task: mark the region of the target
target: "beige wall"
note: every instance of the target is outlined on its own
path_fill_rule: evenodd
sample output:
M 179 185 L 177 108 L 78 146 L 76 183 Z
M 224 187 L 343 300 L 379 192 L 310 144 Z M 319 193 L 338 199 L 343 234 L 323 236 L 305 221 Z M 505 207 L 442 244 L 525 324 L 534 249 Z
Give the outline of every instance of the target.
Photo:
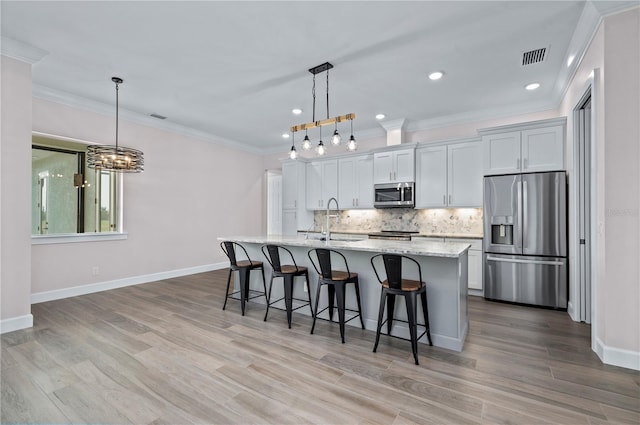
M 217 237 L 235 234 L 258 234 L 263 232 L 263 182 L 262 157 L 189 137 L 124 121 L 120 117 L 119 142 L 123 145 L 138 148 L 145 153 L 145 171 L 140 174 L 124 174 L 124 229 L 128 234 L 128 240 L 44 245 L 34 245 L 32 252 L 32 293 L 38 293 L 81 285 L 225 262 L 225 258 L 218 246 Z M 39 132 L 113 144 L 115 117 L 102 115 L 39 99 L 33 99 L 33 130 Z M 99 266 L 100 274 L 92 277 L 92 269 Z
M 31 128 L 32 124 L 31 103 L 31 65 L 1 55 L 1 79 L 0 84 L 1 96 L 0 185 L 1 194 L 0 215 L 0 281 L 1 303 L 0 321 L 10 320 L 2 323 L 4 328 L 10 329 L 14 324 L 18 327 L 30 326 L 32 320 L 30 314 L 31 268 L 31 243 L 30 239 L 31 223 L 30 201 L 31 195 Z

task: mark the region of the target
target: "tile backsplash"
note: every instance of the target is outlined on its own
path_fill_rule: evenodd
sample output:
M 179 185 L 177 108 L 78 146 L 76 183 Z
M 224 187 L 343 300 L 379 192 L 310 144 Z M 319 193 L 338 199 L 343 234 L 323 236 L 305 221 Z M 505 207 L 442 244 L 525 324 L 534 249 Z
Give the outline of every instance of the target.
M 331 232 L 355 232 L 360 233 L 375 232 L 383 230 L 404 231 L 415 231 L 425 234 L 458 234 L 481 235 L 483 231 L 483 208 L 418 209 L 398 208 L 390 209 L 352 210 L 344 210 L 340 212 L 340 221 L 336 223 L 335 218 L 331 218 Z M 315 231 L 323 231 L 326 224 L 326 211 L 316 211 L 314 215 L 314 223 Z

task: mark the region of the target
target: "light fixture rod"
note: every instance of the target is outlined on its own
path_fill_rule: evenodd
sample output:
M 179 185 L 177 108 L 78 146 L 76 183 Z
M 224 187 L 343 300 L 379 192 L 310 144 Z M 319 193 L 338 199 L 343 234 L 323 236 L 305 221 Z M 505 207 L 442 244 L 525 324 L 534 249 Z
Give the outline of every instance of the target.
M 295 132 L 303 130 L 312 129 L 310 128 L 320 127 L 337 123 L 344 121 L 350 120 L 354 120 L 356 117 L 355 113 L 351 113 L 343 115 L 334 117 L 323 120 L 316 121 L 300 124 L 290 127 L 290 131 Z
M 123 83 L 122 79 L 118 77 L 112 77 L 112 81 L 116 84 L 116 135 L 115 140 L 116 152 L 118 149 L 118 133 L 119 111 L 119 84 Z

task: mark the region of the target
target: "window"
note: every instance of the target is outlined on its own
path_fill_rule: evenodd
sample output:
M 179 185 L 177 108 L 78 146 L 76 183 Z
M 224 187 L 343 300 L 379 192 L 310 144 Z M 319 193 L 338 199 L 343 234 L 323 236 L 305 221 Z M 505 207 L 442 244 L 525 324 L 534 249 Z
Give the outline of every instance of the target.
M 85 155 L 87 144 L 35 134 L 32 139 L 32 235 L 52 235 L 115 232 L 121 231 L 119 219 L 120 188 L 119 184 L 120 176 L 116 173 L 91 169 L 86 166 Z

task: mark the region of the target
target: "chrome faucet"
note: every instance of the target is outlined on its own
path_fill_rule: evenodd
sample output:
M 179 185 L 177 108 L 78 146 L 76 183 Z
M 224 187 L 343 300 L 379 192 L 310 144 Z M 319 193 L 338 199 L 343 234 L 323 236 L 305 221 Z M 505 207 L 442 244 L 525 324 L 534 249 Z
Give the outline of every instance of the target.
M 325 239 L 327 244 L 328 244 L 331 238 L 330 231 L 330 220 L 331 216 L 336 218 L 336 223 L 339 223 L 339 213 L 340 211 L 337 199 L 333 197 L 328 200 L 327 204 L 326 213 L 326 234 Z M 336 206 L 336 214 L 331 215 L 329 214 L 331 201 L 334 201 Z

